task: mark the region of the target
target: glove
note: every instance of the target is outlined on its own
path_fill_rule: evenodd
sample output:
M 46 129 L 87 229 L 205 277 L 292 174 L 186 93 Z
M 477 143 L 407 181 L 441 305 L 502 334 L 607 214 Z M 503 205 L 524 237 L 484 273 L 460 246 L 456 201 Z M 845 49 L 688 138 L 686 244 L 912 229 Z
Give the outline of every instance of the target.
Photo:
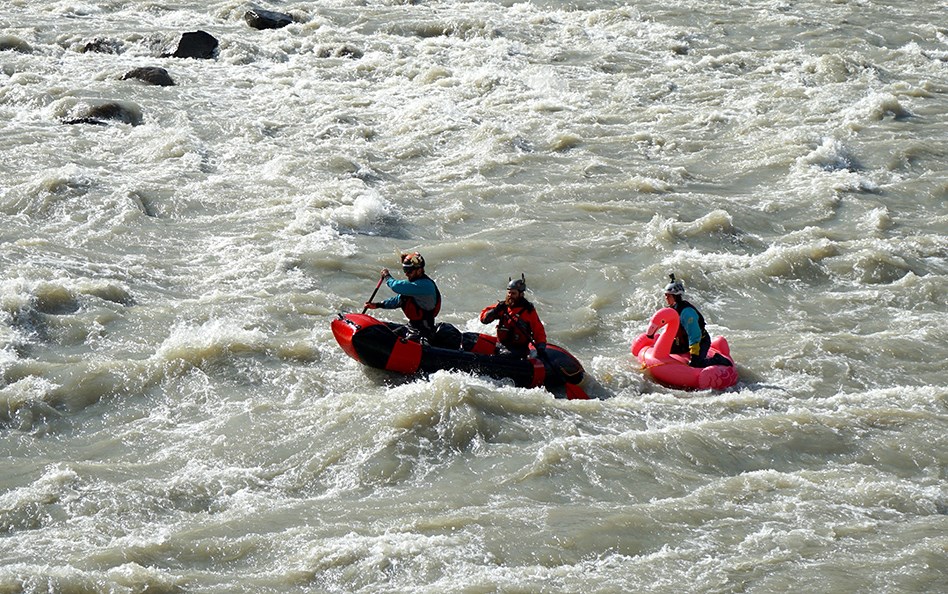
M 507 304 L 503 301 L 498 301 L 497 305 L 494 308 L 491 313 L 493 317 L 498 318 L 505 312 L 507 311 Z
M 534 345 L 536 349 L 537 354 L 537 358 L 545 362 L 549 361 L 545 343 L 539 343 Z
M 694 343 L 689 346 L 690 358 L 688 364 L 691 367 L 698 368 L 702 368 L 706 366 L 705 360 L 699 356 L 700 352 L 700 343 Z
M 376 303 L 370 302 L 365 302 L 364 306 L 370 309 L 376 309 L 380 306 Z

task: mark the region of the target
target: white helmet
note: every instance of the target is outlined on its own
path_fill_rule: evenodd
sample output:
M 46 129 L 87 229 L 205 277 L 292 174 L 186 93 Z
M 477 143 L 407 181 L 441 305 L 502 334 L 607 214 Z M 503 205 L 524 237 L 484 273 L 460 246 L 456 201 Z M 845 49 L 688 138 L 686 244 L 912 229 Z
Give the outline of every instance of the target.
M 669 275 L 671 282 L 666 285 L 664 289 L 664 293 L 677 296 L 683 296 L 685 292 L 685 288 L 683 282 L 675 279 L 674 273 Z

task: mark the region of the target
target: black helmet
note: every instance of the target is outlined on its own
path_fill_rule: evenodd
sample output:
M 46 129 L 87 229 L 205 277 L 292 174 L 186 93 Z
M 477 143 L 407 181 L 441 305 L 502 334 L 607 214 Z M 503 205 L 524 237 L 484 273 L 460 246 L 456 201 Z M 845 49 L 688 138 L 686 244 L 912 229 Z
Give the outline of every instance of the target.
M 525 278 L 523 272 L 520 279 L 513 279 L 509 277 L 509 282 L 507 286 L 507 290 L 516 290 L 522 293 L 526 291 L 526 287 Z
M 683 282 L 675 279 L 674 273 L 669 275 L 671 282 L 666 285 L 664 289 L 664 293 L 676 296 L 683 296 L 685 292 L 685 288 Z
M 414 253 L 400 255 L 403 269 L 406 272 L 416 269 L 423 269 L 425 266 L 425 259 L 417 252 L 412 252 Z

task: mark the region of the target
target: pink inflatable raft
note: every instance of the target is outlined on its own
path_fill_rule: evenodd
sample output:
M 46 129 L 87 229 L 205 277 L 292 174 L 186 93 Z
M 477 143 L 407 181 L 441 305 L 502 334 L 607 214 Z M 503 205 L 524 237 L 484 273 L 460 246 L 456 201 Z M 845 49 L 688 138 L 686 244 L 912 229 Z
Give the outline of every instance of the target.
M 714 365 L 703 368 L 693 368 L 688 365 L 689 356 L 669 353 L 679 327 L 679 316 L 673 308 L 663 308 L 654 314 L 645 333 L 640 335 L 631 345 L 631 353 L 637 357 L 644 369 L 659 383 L 673 387 L 691 389 L 724 389 L 734 385 L 738 379 L 737 371 L 730 356 L 729 346 L 725 338 L 720 336 L 713 339 L 707 356 L 712 358 L 716 352 L 731 361 L 732 366 Z

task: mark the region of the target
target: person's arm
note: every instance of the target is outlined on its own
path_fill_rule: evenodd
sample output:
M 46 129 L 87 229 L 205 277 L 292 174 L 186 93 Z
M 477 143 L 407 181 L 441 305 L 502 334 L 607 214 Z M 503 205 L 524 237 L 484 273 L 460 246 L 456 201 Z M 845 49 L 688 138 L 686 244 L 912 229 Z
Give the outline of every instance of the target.
M 401 295 L 396 295 L 380 302 L 374 303 L 372 309 L 378 308 L 385 309 L 398 309 L 401 305 Z
M 424 278 L 416 281 L 402 280 L 395 279 L 390 276 L 386 280 L 386 284 L 392 291 L 401 295 L 411 296 L 415 297 L 420 296 L 434 296 L 436 292 L 434 283 L 428 279 Z
M 532 311 L 522 311 L 520 318 L 529 325 L 531 333 L 531 340 L 536 350 L 538 359 L 545 362 L 549 362 L 546 350 L 546 336 L 545 329 L 535 309 Z
M 498 301 L 496 305 L 489 306 L 483 309 L 480 315 L 480 321 L 484 324 L 489 324 L 500 318 L 503 313 L 506 309 L 506 304 L 502 301 Z
M 693 355 L 697 355 L 700 351 L 700 347 L 701 333 L 697 313 L 692 307 L 686 307 L 682 312 L 680 318 L 681 323 L 685 330 L 688 338 L 689 346 L 689 352 Z
M 532 341 L 538 349 L 545 348 L 547 340 L 544 326 L 535 310 L 530 313 L 528 320 L 532 331 Z

